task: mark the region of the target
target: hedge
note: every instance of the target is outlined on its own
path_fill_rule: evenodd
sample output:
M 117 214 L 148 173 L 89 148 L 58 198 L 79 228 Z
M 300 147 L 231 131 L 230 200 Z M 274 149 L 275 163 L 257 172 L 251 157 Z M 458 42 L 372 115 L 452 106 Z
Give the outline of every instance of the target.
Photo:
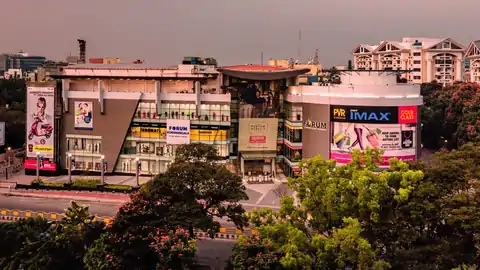
M 72 184 L 66 183 L 59 183 L 45 182 L 40 179 L 36 179 L 32 181 L 30 185 L 20 184 L 16 184 L 16 189 L 21 189 L 52 190 L 67 190 L 84 191 L 88 191 L 95 192 L 93 191 L 108 192 L 113 192 L 130 193 L 134 191 L 138 190 L 138 188 L 127 185 L 111 185 L 107 184 L 102 186 L 100 179 L 94 179 L 82 178 L 75 180 Z

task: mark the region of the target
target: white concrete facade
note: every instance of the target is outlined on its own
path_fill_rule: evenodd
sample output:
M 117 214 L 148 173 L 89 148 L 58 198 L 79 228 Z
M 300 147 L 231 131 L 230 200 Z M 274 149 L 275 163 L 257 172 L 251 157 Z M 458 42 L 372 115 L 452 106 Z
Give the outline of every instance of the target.
M 354 57 L 353 65 L 356 70 L 407 70 L 411 72 L 401 75 L 409 82 L 418 84 L 423 83 L 427 83 L 435 80 L 440 83 L 447 84 L 463 80 L 465 49 L 463 45 L 450 38 L 439 39 L 419 37 L 407 37 L 399 41 L 383 41 L 376 45 L 370 45 L 360 44 L 356 46 L 352 52 Z
M 471 41 L 469 45 L 466 50 L 466 58 L 471 61 L 470 62 L 470 69 L 468 70 L 469 74 L 469 80 L 472 82 L 480 83 L 480 40 L 476 40 L 478 41 Z
M 313 85 L 289 86 L 286 101 L 293 103 L 334 104 L 350 105 L 355 106 L 402 106 L 423 105 L 423 98 L 420 93 L 420 86 L 413 84 L 396 84 L 396 76 L 393 72 L 375 71 L 343 71 L 341 75 L 342 84 L 325 86 Z

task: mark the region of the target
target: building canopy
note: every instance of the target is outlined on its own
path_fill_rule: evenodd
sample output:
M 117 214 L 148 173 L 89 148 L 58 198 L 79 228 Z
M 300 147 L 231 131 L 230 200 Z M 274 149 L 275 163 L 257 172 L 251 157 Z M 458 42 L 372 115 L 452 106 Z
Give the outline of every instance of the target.
M 293 69 L 277 67 L 272 66 L 254 65 L 240 65 L 238 66 L 230 66 L 218 68 L 217 70 L 222 73 L 228 76 L 234 77 L 247 80 L 266 81 L 276 80 L 289 78 L 298 76 L 307 73 L 311 70 L 307 68 L 297 69 Z

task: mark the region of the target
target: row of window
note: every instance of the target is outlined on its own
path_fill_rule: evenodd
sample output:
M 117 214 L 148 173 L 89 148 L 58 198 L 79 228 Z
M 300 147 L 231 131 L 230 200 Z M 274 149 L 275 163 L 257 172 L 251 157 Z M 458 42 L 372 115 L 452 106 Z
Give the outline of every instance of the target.
M 82 138 L 78 137 L 68 137 L 68 135 L 66 140 L 67 146 L 67 150 L 68 152 L 77 153 L 95 153 L 100 154 L 102 151 L 102 147 L 101 139 L 99 138 L 87 137 Z
M 121 153 L 125 155 L 130 155 L 142 157 L 142 156 L 149 157 L 164 157 L 173 158 L 178 147 L 178 145 L 169 145 L 163 142 L 149 142 L 141 141 L 127 140 L 124 144 Z M 216 144 L 212 145 L 217 149 L 219 155 L 223 157 L 228 157 L 229 154 L 228 149 L 228 144 Z
M 197 108 L 195 104 L 173 104 L 169 103 L 161 104 L 160 113 L 157 115 L 156 105 L 155 103 L 141 102 L 136 111 L 135 120 L 164 119 L 179 119 L 192 120 L 215 121 L 230 121 L 230 105 L 223 105 L 203 104 L 200 106 L 200 110 L 197 116 Z

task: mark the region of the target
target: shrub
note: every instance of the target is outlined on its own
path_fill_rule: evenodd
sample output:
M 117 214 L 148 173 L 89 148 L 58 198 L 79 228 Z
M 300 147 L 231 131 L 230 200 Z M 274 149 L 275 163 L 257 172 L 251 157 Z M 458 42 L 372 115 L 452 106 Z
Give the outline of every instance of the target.
M 130 191 L 134 188 L 132 186 L 124 185 L 106 185 L 104 188 L 107 190 L 111 190 L 126 191 Z
M 72 186 L 76 187 L 95 188 L 97 187 L 97 185 L 101 184 L 101 180 L 97 179 L 79 178 L 72 183 Z

